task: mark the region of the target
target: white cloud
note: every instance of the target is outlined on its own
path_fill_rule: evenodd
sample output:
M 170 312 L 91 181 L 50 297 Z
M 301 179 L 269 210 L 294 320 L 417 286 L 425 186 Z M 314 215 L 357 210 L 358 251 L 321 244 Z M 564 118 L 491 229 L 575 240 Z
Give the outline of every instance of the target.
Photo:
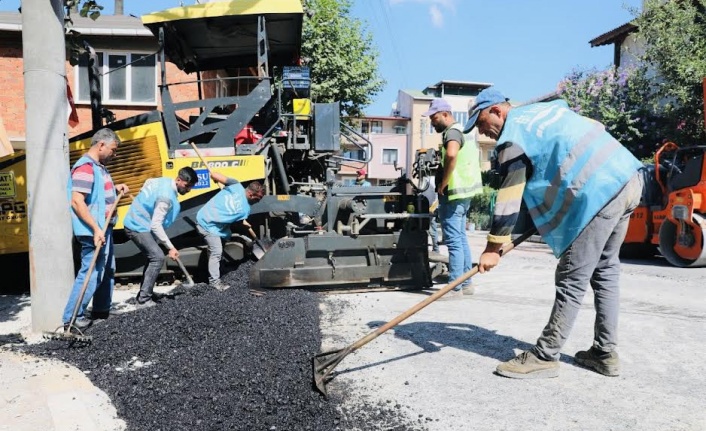
M 389 0 L 391 6 L 412 2 L 416 3 L 429 4 L 429 12 L 432 23 L 435 27 L 442 27 L 444 22 L 444 14 L 449 12 L 453 13 L 456 9 L 456 4 L 458 0 Z
M 439 28 L 443 27 L 444 20 L 443 13 L 440 9 L 436 4 L 430 6 L 429 11 L 431 18 L 432 23 L 435 27 Z

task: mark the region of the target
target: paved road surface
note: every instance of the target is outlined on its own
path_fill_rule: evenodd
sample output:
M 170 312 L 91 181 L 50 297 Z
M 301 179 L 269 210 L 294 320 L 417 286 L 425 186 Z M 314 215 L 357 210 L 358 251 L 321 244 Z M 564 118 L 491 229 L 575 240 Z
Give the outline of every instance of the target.
M 350 383 L 362 397 L 397 404 L 412 417 L 430 417 L 429 430 L 584 430 L 588 429 L 633 430 L 706 430 L 706 412 L 704 401 L 706 377 L 703 371 L 703 360 L 706 356 L 706 268 L 682 269 L 666 266 L 663 261 L 627 262 L 623 265 L 620 340 L 619 351 L 624 369 L 620 377 L 608 378 L 573 365 L 573 353 L 591 346 L 593 318 L 592 293 L 588 293 L 574 328 L 563 350 L 560 377 L 546 380 L 516 380 L 493 375 L 496 365 L 533 345 L 546 322 L 553 302 L 553 273 L 557 261 L 544 244 L 528 243 L 508 254 L 492 272 L 475 277 L 476 295 L 450 301 L 436 302 L 348 357 L 335 369 L 341 373 L 328 385 L 333 392 L 344 382 Z M 424 293 L 387 292 L 330 296 L 326 303 L 327 319 L 323 327 L 325 350 L 349 345 L 378 325 L 390 320 L 424 298 Z M 477 258 L 485 243 L 482 233 L 470 234 L 472 250 Z M 349 307 L 346 313 L 335 312 L 343 304 Z
M 494 366 L 533 344 L 545 324 L 554 298 L 553 273 L 556 261 L 544 244 L 526 243 L 506 256 L 496 270 L 476 277 L 477 295 L 459 300 L 436 302 L 348 357 L 335 370 L 341 373 L 329 384 L 329 391 L 342 390 L 341 382 L 371 404 L 381 402 L 396 406 L 414 422 L 425 424 L 431 431 L 478 430 L 706 430 L 704 359 L 706 355 L 706 269 L 681 269 L 665 266 L 661 260 L 623 264 L 620 356 L 624 368 L 621 377 L 607 378 L 573 365 L 572 354 L 591 345 L 593 316 L 591 292 L 586 297 L 574 329 L 563 352 L 560 378 L 545 380 L 512 380 L 493 375 Z M 81 372 L 57 361 L 41 361 L 0 351 L 0 431 L 45 429 L 68 430 L 123 430 L 124 426 L 104 393 L 93 386 Z M 346 346 L 423 299 L 429 292 L 389 292 L 329 296 L 324 304 L 324 350 Z M 30 314 L 28 297 L 0 296 L 0 343 L 19 332 L 31 339 L 39 336 L 28 334 Z M 485 243 L 482 233 L 470 234 L 472 249 L 478 254 Z M 131 296 L 134 292 L 115 291 L 118 298 Z

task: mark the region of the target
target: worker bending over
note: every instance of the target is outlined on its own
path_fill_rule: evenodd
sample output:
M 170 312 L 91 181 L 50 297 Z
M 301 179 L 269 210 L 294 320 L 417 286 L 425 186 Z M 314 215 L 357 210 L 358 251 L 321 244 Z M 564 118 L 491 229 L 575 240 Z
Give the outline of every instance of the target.
M 260 201 L 264 194 L 264 189 L 261 183 L 255 181 L 250 183 L 246 188 L 238 181 L 216 172 L 210 172 L 211 178 L 218 183 L 224 184 L 226 186 L 209 200 L 198 212 L 196 217 L 197 223 L 197 230 L 207 243 L 208 249 L 208 260 L 209 284 L 216 289 L 223 291 L 231 287 L 220 279 L 220 266 L 223 249 L 223 243 L 231 237 L 231 231 L 230 227 L 233 223 L 246 220 L 250 213 L 250 206 Z
M 183 195 L 189 192 L 198 180 L 196 172 L 191 167 L 185 167 L 180 169 L 175 179 L 165 177 L 148 179 L 144 184 L 140 192 L 131 204 L 124 221 L 126 235 L 130 238 L 146 257 L 148 262 L 144 269 L 142 284 L 136 298 L 137 308 L 149 307 L 156 305 L 152 298 L 155 284 L 165 260 L 165 255 L 159 244 L 168 249 L 168 256 L 175 261 L 180 254 L 171 242 L 165 231 L 176 219 L 180 211 L 180 204 L 178 200 L 178 195 Z
M 619 306 L 619 285 L 620 265 L 618 254 L 627 230 L 630 215 L 640 201 L 642 185 L 637 171 L 642 165 L 632 154 L 607 132 L 602 124 L 573 112 L 563 100 L 512 107 L 501 93 L 491 87 L 480 92 L 470 110 L 465 133 L 478 126 L 479 132 L 496 140 L 502 185 L 498 192 L 492 224 L 485 250 L 480 257 L 479 271 L 483 273 L 498 265 L 501 245 L 509 241 L 523 199 L 540 234 L 559 260 L 555 275 L 556 296 L 549 320 L 534 347 L 509 361 L 498 365 L 496 371 L 503 376 L 517 378 L 558 377 L 560 351 L 570 333 L 589 283 L 594 291 L 596 312 L 593 343 L 589 350 L 576 352 L 575 359 L 577 363 L 604 375 L 616 377 L 619 373 L 619 362 L 616 350 Z

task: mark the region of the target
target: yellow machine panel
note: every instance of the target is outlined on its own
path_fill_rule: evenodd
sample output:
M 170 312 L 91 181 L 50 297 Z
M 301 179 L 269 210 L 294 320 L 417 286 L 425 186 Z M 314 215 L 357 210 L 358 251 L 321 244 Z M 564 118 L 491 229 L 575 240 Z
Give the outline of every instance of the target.
M 179 197 L 180 201 L 188 200 L 217 189 L 218 185 L 210 180 L 207 169 L 196 155 L 189 152 L 190 147 L 184 146 L 187 155 L 170 158 L 165 134 L 162 123 L 158 121 L 139 125 L 115 131 L 121 141 L 116 157 L 107 165 L 115 184 L 126 183 L 130 189 L 130 196 L 124 198 L 119 204 L 117 229 L 122 229 L 124 218 L 132 201 L 132 197 L 137 195 L 146 179 L 165 176 L 174 178 L 182 167 L 189 166 L 196 170 L 199 176 L 199 181 L 192 191 L 186 195 Z M 25 151 L 18 151 L 11 155 L 0 158 L 0 254 L 24 253 L 28 251 L 29 243 L 27 212 L 27 193 Z M 263 180 L 266 175 L 265 156 L 244 156 L 227 155 L 221 156 L 205 157 L 210 168 L 239 181 Z M 86 138 L 70 143 L 70 167 L 90 148 L 91 138 Z
M 0 158 L 0 254 L 9 254 L 27 252 L 29 244 L 28 233 L 26 172 L 25 151 L 18 151 L 13 154 Z

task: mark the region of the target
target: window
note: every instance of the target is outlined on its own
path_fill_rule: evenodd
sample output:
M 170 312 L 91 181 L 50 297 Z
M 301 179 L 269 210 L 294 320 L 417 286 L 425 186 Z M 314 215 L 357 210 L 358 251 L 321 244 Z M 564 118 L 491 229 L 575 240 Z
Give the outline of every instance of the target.
M 398 150 L 396 149 L 383 149 L 382 156 L 382 164 L 386 164 L 389 165 L 393 164 L 398 161 Z
M 402 135 L 406 134 L 406 126 L 394 126 L 393 129 L 394 129 L 396 134 L 402 134 Z
M 489 150 L 486 150 L 486 159 L 487 161 L 491 161 L 496 157 L 495 154 L 495 150 L 493 149 Z
M 468 112 L 462 111 L 454 111 L 452 114 L 454 118 L 454 120 L 463 126 L 464 126 L 467 121 L 468 117 Z
M 366 155 L 365 150 L 361 149 L 359 150 L 352 150 L 344 151 L 343 156 L 344 157 L 357 160 L 364 160 L 366 159 Z
M 370 121 L 361 121 L 361 134 L 382 134 L 382 121 L 376 120 Z
M 146 54 L 140 53 L 97 52 L 98 57 L 102 99 L 102 104 L 133 104 L 156 105 L 156 62 L 154 55 L 141 59 Z M 78 79 L 77 102 L 90 102 L 90 88 L 88 80 L 88 60 L 86 56 L 81 56 L 79 63 L 75 68 Z

